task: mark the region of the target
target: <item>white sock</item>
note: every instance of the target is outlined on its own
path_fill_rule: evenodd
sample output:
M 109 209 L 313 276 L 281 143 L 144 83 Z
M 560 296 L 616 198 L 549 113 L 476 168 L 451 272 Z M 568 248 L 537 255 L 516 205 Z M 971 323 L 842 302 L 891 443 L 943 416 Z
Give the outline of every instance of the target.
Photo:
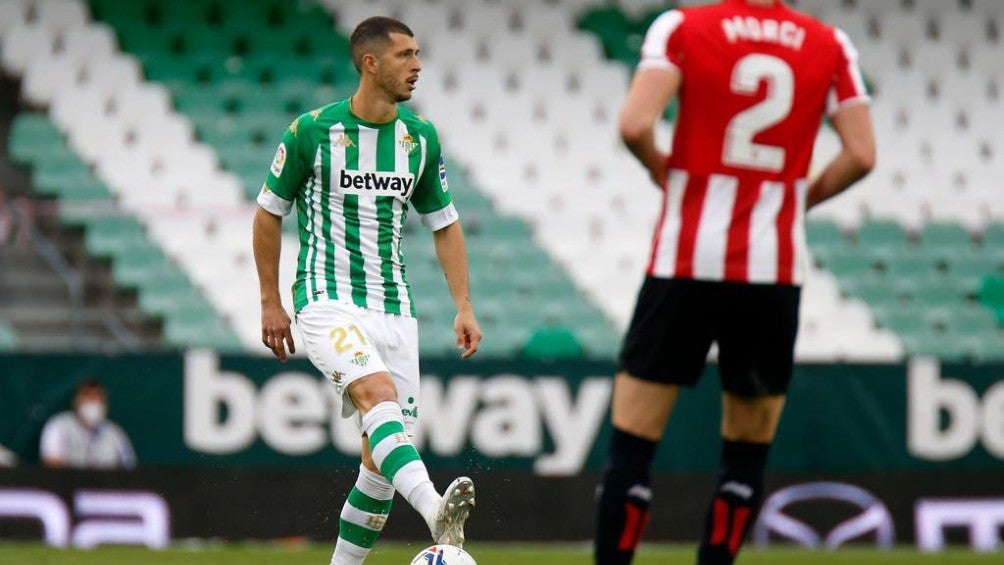
M 367 435 L 374 462 L 381 472 L 413 507 L 420 513 L 428 524 L 433 524 L 441 498 L 428 476 L 427 470 L 418 453 L 404 429 L 400 405 L 395 402 L 386 401 L 378 404 L 368 411 L 362 418 L 363 430 Z
M 376 541 L 389 515 L 395 490 L 392 485 L 382 476 L 372 472 L 360 465 L 357 480 L 342 509 L 339 520 L 339 532 L 330 565 L 362 565 Z

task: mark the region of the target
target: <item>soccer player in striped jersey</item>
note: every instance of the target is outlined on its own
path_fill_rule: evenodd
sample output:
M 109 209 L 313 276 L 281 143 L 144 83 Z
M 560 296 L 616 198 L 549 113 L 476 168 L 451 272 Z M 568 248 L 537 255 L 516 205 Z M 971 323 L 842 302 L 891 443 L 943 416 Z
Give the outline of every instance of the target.
M 253 228 L 254 249 L 261 291 L 263 344 L 282 360 L 295 350 L 288 316 L 281 304 L 278 287 L 281 219 L 296 206 L 300 241 L 297 274 L 293 289 L 297 323 L 310 360 L 329 379 L 343 399 L 343 417 L 355 415 L 362 433 L 362 462 L 357 480 L 342 509 L 332 565 L 362 564 L 387 520 L 395 490 L 426 519 L 435 543 L 464 544 L 463 525 L 474 502 L 474 484 L 466 477 L 457 478 L 440 497 L 412 440 L 419 394 L 418 333 L 414 301 L 406 278 L 400 243 L 409 203 L 432 232 L 436 252 L 458 311 L 453 326 L 462 358 L 475 354 L 482 336 L 469 296 L 467 255 L 461 225 L 449 191 L 439 140 L 433 124 L 397 103 L 410 99 L 421 68 L 416 40 L 407 25 L 383 16 L 361 21 L 349 39 L 353 61 L 361 77 L 355 95 L 300 116 L 284 132 L 260 195 Z
M 649 516 L 651 463 L 681 386 L 692 386 L 702 374 L 711 343 L 718 342 L 718 369 L 723 391 L 721 467 L 696 559 L 700 565 L 731 564 L 751 523 L 755 520 L 763 490 L 763 473 L 791 379 L 800 294 L 807 259 L 803 223 L 804 211 L 846 189 L 874 166 L 875 149 L 867 96 L 857 64 L 857 53 L 845 34 L 775 0 L 725 0 L 715 4 L 667 11 L 652 23 L 642 47 L 641 60 L 621 110 L 621 138 L 664 193 L 662 213 L 655 230 L 648 269 L 622 349 L 611 408 L 613 430 L 608 464 L 600 491 L 595 556 L 597 565 L 629 564 Z M 824 116 L 828 116 L 843 143 L 841 151 L 812 182 L 806 179 L 815 137 Z M 671 155 L 661 154 L 653 140 L 653 126 L 674 95 L 680 97 Z

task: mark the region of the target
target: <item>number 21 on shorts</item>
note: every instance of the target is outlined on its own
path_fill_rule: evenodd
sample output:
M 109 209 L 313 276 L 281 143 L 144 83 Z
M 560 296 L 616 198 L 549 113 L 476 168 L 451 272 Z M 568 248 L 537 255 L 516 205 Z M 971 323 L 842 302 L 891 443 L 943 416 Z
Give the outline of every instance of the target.
M 334 349 L 338 354 L 342 354 L 353 349 L 358 346 L 366 347 L 368 343 L 364 335 L 355 324 L 350 324 L 343 326 L 335 326 L 329 333 L 329 338 L 332 340 Z

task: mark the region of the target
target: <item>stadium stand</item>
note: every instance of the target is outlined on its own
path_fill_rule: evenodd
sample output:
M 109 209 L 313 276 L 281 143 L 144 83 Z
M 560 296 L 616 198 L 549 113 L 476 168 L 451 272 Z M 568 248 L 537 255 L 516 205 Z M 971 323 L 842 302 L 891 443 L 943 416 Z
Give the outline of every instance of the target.
M 61 224 L 66 231 L 82 230 L 88 258 L 111 261 L 111 282 L 115 288 L 138 293 L 139 306 L 146 314 L 163 320 L 163 345 L 180 347 L 205 346 L 226 350 L 240 347 L 232 332 L 207 300 L 195 301 L 196 292 L 176 263 L 177 256 L 169 257 L 147 236 L 168 211 L 204 199 L 196 185 L 213 181 L 213 175 L 191 174 L 213 172 L 216 156 L 184 143 L 190 138 L 190 126 L 168 113 L 169 103 L 162 90 L 143 84 L 138 63 L 118 53 L 114 33 L 106 26 L 90 23 L 86 4 L 71 0 L 38 2 L 13 1 L 4 5 L 8 15 L 2 35 L 2 62 L 6 73 L 21 77 L 21 102 L 31 108 L 46 109 L 48 114 L 24 113 L 17 116 L 10 130 L 9 156 L 30 171 L 35 192 L 57 199 Z M 172 280 L 185 287 L 191 300 L 156 309 L 157 299 L 147 298 Z M 26 307 L 24 317 L 45 318 L 39 310 Z M 226 185 L 223 181 L 211 194 L 226 196 Z M 144 288 L 145 284 L 159 285 L 156 290 Z
M 235 12 L 229 3 L 210 1 L 184 4 L 153 2 L 125 6 L 120 2 L 95 0 L 92 4 L 95 15 L 114 28 L 124 47 L 140 59 L 146 78 L 166 85 L 176 108 L 192 120 L 195 137 L 214 149 L 222 166 L 240 178 L 246 203 L 257 194 L 278 133 L 295 115 L 351 93 L 357 79 L 348 56 L 347 37 L 333 31 L 331 16 L 309 9 L 287 9 L 274 2 L 251 2 Z M 485 355 L 512 355 L 519 351 L 534 328 L 556 321 L 576 326 L 588 325 L 604 328 L 606 332 L 585 332 L 581 338 L 589 355 L 608 356 L 613 353 L 612 326 L 595 307 L 578 298 L 573 283 L 538 250 L 523 222 L 498 215 L 459 168 L 451 172 L 451 185 L 464 213 L 472 256 L 471 272 L 486 332 L 493 336 L 483 347 Z M 419 298 L 420 317 L 428 319 L 437 330 L 423 333 L 422 348 L 424 352 L 447 353 L 455 349 L 450 331 L 453 308 L 426 239 L 406 246 L 406 253 L 413 254 L 407 274 Z M 247 307 L 257 303 L 256 288 L 235 284 L 223 293 L 207 292 L 217 306 L 233 320 L 247 348 L 255 348 L 260 340 L 256 308 Z M 216 218 L 217 240 L 236 254 L 239 271 L 252 268 L 246 249 L 235 247 L 247 244 L 246 225 Z M 230 256 L 224 249 L 217 255 L 207 253 L 189 260 L 188 272 L 201 281 Z M 540 267 L 533 277 L 507 276 L 516 264 Z M 160 239 L 165 248 L 183 246 L 184 235 Z M 292 238 L 284 244 L 287 250 L 297 249 Z M 504 239 L 505 247 L 495 244 Z
M 365 16 L 384 14 L 400 17 L 415 29 L 423 49 L 424 70 L 413 104 L 434 119 L 452 159 L 451 183 L 470 235 L 472 277 L 487 335 L 486 354 L 518 353 L 536 327 L 569 326 L 590 355 L 612 355 L 631 311 L 660 197 L 616 137 L 616 117 L 645 29 L 666 3 L 658 1 L 323 0 L 320 7 L 260 0 L 238 4 L 213 0 L 154 2 L 12 0 L 4 4 L 2 64 L 10 73 L 24 76 L 23 98 L 45 108 L 99 182 L 79 184 L 84 195 L 106 188 L 180 271 L 139 294 L 145 310 L 162 315 L 174 304 L 208 300 L 221 315 L 206 323 L 224 335 L 228 322 L 246 349 L 258 347 L 257 293 L 247 234 L 252 203 L 280 129 L 296 114 L 348 93 L 356 80 L 347 56 L 346 34 Z M 842 27 L 854 40 L 875 95 L 873 109 L 880 150 L 879 167 L 857 188 L 812 212 L 806 233 L 816 259 L 803 295 L 802 329 L 796 352 L 801 360 L 897 360 L 907 353 L 987 359 L 1004 357 L 998 282 L 1004 271 L 1004 200 L 998 196 L 1002 165 L 996 124 L 1004 123 L 1000 94 L 1004 57 L 999 32 L 1004 13 L 998 1 L 801 0 L 792 3 Z M 449 301 L 427 239 L 410 233 L 408 276 L 420 297 L 419 314 L 440 330 L 423 332 L 423 352 L 451 352 Z M 840 146 L 833 131 L 824 127 L 816 143 L 815 169 Z M 84 175 L 70 168 L 38 175 L 43 186 L 69 199 L 60 176 Z M 669 108 L 660 135 L 668 144 L 675 108 Z M 284 254 L 282 285 L 292 281 L 291 254 Z M 287 232 L 284 249 L 296 249 L 295 235 Z

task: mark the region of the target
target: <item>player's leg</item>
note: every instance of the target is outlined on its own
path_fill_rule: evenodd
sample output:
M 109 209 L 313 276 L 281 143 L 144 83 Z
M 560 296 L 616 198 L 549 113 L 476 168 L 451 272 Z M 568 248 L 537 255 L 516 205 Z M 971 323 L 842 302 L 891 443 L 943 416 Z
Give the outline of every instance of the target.
M 330 565 L 362 565 L 378 538 L 389 516 L 395 491 L 393 487 L 376 469 L 369 451 L 368 438 L 363 437 L 362 460 L 356 482 L 340 512 L 338 536 Z
M 710 345 L 710 328 L 706 326 L 707 314 L 697 318 L 698 309 L 691 281 L 674 281 L 650 279 L 643 285 L 621 355 L 621 370 L 615 378 L 611 410 L 612 431 L 608 459 L 598 494 L 598 509 L 594 556 L 596 565 L 630 564 L 649 518 L 649 506 L 652 496 L 650 471 L 657 446 L 676 400 L 680 385 L 691 385 L 700 377 Z
M 764 487 L 764 472 L 769 452 L 786 398 L 782 395 L 757 398 L 748 398 L 726 393 L 723 400 L 721 464 L 712 501 L 708 512 L 699 550 L 698 561 L 699 565 L 716 565 L 732 563 L 759 511 Z
M 369 452 L 373 465 L 424 518 L 435 542 L 462 546 L 464 542 L 463 526 L 475 502 L 473 481 L 466 477 L 455 479 L 441 497 L 435 489 L 423 461 L 412 443 L 412 436 L 417 416 L 419 389 L 418 342 L 417 322 L 413 318 L 377 313 L 366 313 L 370 332 L 381 335 L 379 353 L 389 371 L 362 378 L 348 385 L 347 392 L 352 404 L 360 411 L 363 431 L 369 439 Z
M 785 396 L 792 373 L 794 342 L 798 324 L 799 290 L 789 287 L 753 286 L 745 287 L 737 285 L 731 288 L 725 301 L 732 313 L 730 320 L 723 325 L 719 341 L 719 366 L 724 390 L 723 405 L 721 463 L 717 482 L 708 510 L 697 561 L 698 565 L 728 565 L 733 563 L 749 529 L 756 519 L 763 496 L 764 473 L 769 453 L 785 403 Z
M 678 387 L 641 380 L 622 371 L 615 378 L 611 408 L 612 430 L 607 464 L 598 494 L 598 507 L 595 558 L 598 565 L 609 565 L 630 563 L 648 521 L 651 496 L 651 466 L 659 440 L 678 394 Z

